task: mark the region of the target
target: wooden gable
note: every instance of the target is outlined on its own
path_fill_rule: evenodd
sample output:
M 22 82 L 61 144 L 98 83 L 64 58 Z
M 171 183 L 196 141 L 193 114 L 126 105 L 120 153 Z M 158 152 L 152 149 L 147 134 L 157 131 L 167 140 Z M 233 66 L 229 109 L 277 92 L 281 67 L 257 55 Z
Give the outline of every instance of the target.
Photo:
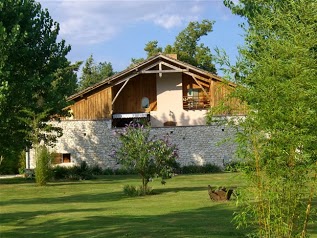
M 110 119 L 114 113 L 137 113 L 155 111 L 157 110 L 157 77 L 161 77 L 164 74 L 182 73 L 183 102 L 183 110 L 207 109 L 218 104 L 228 92 L 236 87 L 233 83 L 223 84 L 224 80 L 217 76 L 171 57 L 160 54 L 150 58 L 135 66 L 127 69 L 74 95 L 70 96 L 68 100 L 75 101 L 71 107 L 74 119 Z M 149 108 L 142 108 L 141 104 L 142 98 L 147 98 L 149 101 Z M 194 96 L 189 95 L 193 90 Z

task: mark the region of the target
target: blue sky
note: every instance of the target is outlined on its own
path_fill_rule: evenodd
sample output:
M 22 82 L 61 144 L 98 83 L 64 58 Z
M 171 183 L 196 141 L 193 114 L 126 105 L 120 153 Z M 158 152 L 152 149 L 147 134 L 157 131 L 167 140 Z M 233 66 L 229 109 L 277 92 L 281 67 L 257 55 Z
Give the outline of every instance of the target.
M 66 40 L 66 43 L 71 45 L 72 49 L 68 56 L 69 60 L 73 62 L 87 59 L 92 54 L 96 62 L 111 62 L 114 70 L 119 71 L 124 70 L 130 63 L 132 58 L 136 58 L 145 57 L 144 47 L 146 43 L 152 40 L 158 40 L 158 45 L 164 48 L 168 44 L 173 44 L 178 33 L 186 27 L 190 21 L 200 21 L 204 19 L 215 20 L 213 31 L 209 35 L 201 38 L 201 42 L 208 46 L 212 51 L 216 47 L 224 49 L 230 57 L 231 61 L 234 62 L 237 55 L 237 46 L 243 44 L 243 30 L 237 25 L 243 21 L 240 17 L 232 15 L 229 9 L 224 6 L 221 0 L 146 0 L 120 0 L 116 1 L 106 0 L 38 0 L 41 4 L 43 8 L 48 8 L 50 14 L 54 20 L 60 23 L 60 37 Z

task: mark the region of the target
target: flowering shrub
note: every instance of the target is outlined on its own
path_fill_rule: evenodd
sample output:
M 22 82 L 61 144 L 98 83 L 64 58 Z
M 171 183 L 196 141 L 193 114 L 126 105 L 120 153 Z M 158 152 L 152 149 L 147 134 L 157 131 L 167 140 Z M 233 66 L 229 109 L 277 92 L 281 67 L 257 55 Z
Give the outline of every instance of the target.
M 162 184 L 165 184 L 165 179 L 172 177 L 173 170 L 177 165 L 176 160 L 178 157 L 178 151 L 175 145 L 172 145 L 169 140 L 168 136 L 161 138 L 151 137 L 149 127 L 136 123 L 132 122 L 124 128 L 122 132 L 118 134 L 122 145 L 117 150 L 113 151 L 113 155 L 118 161 L 122 165 L 127 168 L 135 170 L 142 178 L 142 184 L 143 194 L 146 194 L 148 182 L 153 178 L 158 177 L 162 177 Z

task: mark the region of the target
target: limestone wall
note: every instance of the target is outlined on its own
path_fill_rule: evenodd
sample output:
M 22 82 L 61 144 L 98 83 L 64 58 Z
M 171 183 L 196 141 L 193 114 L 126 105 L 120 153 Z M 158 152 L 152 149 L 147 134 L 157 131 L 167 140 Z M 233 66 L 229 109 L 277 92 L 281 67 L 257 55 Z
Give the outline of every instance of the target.
M 58 153 L 70 153 L 72 163 L 67 165 L 77 164 L 84 159 L 88 164 L 92 165 L 96 164 L 104 168 L 116 168 L 120 166 L 117 163 L 111 156 L 111 152 L 119 145 L 116 133 L 118 129 L 111 128 L 111 120 L 86 121 L 76 120 L 66 120 L 55 124 L 63 129 L 63 136 L 59 138 L 57 143 L 53 150 Z M 225 139 L 234 135 L 234 130 L 228 127 L 218 126 L 215 125 L 211 126 L 195 126 L 173 127 L 160 127 L 151 129 L 151 134 L 159 137 L 168 134 L 172 143 L 177 144 L 179 151 L 179 163 L 182 165 L 188 165 L 193 164 L 202 165 L 206 163 L 212 163 L 222 167 L 224 161 L 230 160 L 233 156 L 235 146 L 232 142 L 220 143 Z

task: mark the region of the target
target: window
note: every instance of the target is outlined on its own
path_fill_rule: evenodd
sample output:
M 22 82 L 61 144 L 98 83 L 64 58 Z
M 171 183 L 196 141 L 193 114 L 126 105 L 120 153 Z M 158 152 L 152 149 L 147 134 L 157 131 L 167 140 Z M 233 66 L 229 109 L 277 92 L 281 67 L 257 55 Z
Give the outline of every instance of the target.
M 206 97 L 206 93 L 200 88 L 189 88 L 187 91 L 187 95 L 183 96 L 183 107 L 185 110 L 192 109 L 205 109 L 210 107 L 210 100 Z M 208 89 L 206 89 L 205 90 L 208 94 Z
M 71 161 L 71 154 L 69 153 L 65 154 L 62 154 L 62 163 L 70 163 Z
M 141 107 L 144 109 L 149 108 L 149 99 L 147 97 L 143 97 L 141 101 Z
M 199 97 L 199 95 L 202 91 L 202 89 L 196 88 L 195 89 L 191 88 L 188 90 L 188 94 L 187 96 L 192 98 L 194 99 L 198 99 Z
M 71 163 L 71 154 L 69 153 L 57 153 L 56 155 L 55 153 L 54 161 L 51 163 L 55 164 L 70 163 Z
M 188 95 L 187 93 L 188 99 L 189 108 L 197 108 L 197 107 L 199 104 L 199 96 L 202 92 L 202 89 L 196 88 L 195 89 L 191 88 L 188 91 Z

